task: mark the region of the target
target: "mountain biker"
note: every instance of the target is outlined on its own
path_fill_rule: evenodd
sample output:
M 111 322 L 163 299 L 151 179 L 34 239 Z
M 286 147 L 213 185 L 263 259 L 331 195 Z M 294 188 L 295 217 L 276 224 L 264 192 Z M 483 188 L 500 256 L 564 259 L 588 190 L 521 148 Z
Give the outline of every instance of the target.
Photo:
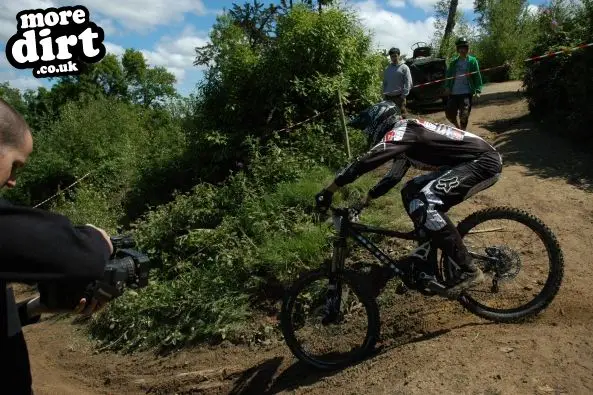
M 364 131 L 370 143 L 370 149 L 339 172 L 332 183 L 323 189 L 315 196 L 317 207 L 325 210 L 329 208 L 334 192 L 339 188 L 354 181 L 359 177 L 389 161 L 393 161 L 390 171 L 367 193 L 359 208 L 366 207 L 372 199 L 377 199 L 399 183 L 411 166 L 423 170 L 432 170 L 432 172 L 412 179 L 403 186 L 401 193 L 405 208 L 418 231 L 426 236 L 461 268 L 461 272 L 456 284 L 447 290 L 446 297 L 456 300 L 462 291 L 485 280 L 483 273 L 472 260 L 457 229 L 446 214 L 449 209 L 497 182 L 502 170 L 502 158 L 495 148 L 476 135 L 450 126 L 418 119 L 403 119 L 399 109 L 393 102 L 383 101 L 364 110 L 350 122 L 351 126 Z

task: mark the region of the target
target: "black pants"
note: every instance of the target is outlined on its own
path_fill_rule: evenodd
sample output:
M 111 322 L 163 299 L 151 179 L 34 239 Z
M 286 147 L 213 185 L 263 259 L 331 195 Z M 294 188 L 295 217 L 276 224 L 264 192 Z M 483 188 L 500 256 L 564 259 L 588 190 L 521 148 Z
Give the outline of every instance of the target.
M 27 346 L 22 330 L 19 334 L 6 338 L 0 340 L 0 356 L 2 359 L 2 370 L 0 370 L 0 393 L 14 395 L 33 395 L 32 384 L 32 379 Z
M 502 170 L 502 160 L 499 154 L 495 152 L 485 154 L 473 161 L 459 165 L 448 170 L 436 172 L 414 178 L 404 185 L 401 192 L 405 208 L 416 226 L 425 232 L 431 239 L 436 247 L 440 248 L 445 254 L 463 268 L 467 268 L 471 263 L 471 258 L 455 226 L 446 214 L 449 209 L 455 205 L 460 203 L 478 192 L 488 188 L 497 182 Z
M 446 109 L 445 111 L 447 119 L 460 129 L 465 130 L 467 127 L 468 122 L 472 107 L 472 94 L 464 94 L 460 95 L 450 95 L 448 98 Z M 457 121 L 457 117 L 459 114 L 459 124 Z
M 399 108 L 401 112 L 401 114 L 403 118 L 407 118 L 408 113 L 407 110 L 407 98 L 403 96 L 400 95 L 396 96 L 391 96 L 385 95 L 383 96 L 384 100 L 386 100 L 393 101 Z

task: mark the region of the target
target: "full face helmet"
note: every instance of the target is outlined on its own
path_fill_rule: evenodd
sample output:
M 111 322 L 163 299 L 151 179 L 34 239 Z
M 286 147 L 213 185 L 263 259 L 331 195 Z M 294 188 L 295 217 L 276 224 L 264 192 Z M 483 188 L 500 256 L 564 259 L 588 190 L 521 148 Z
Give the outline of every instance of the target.
M 364 110 L 349 122 L 349 125 L 355 128 L 363 131 L 366 135 L 370 147 L 377 145 L 388 131 L 392 129 L 397 122 L 402 119 L 401 112 L 395 103 L 391 101 L 382 101 Z

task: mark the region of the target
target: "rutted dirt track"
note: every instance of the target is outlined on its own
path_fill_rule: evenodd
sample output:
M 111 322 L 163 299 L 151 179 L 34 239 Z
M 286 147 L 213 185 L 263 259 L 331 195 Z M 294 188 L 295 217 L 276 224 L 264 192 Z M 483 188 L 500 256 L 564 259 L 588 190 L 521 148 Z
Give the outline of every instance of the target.
M 376 356 L 360 364 L 327 376 L 300 366 L 282 342 L 256 349 L 232 346 L 185 351 L 166 357 L 156 357 L 147 353 L 124 356 L 94 353 L 88 342 L 67 319 L 45 319 L 42 323 L 25 328 L 31 357 L 36 394 L 141 394 L 145 393 L 274 394 L 278 393 L 321 394 L 588 394 L 593 393 L 593 251 L 593 170 L 586 169 L 593 163 L 592 157 L 578 153 L 565 142 L 551 135 L 539 133 L 527 117 L 527 105 L 518 94 L 519 82 L 489 85 L 474 105 L 469 130 L 486 137 L 502 150 L 505 166 L 502 178 L 495 186 L 453 209 L 451 215 L 456 221 L 477 209 L 498 205 L 510 205 L 528 210 L 543 220 L 557 235 L 565 257 L 565 277 L 560 292 L 550 307 L 535 321 L 519 325 L 496 325 L 475 317 L 454 303 L 435 298 L 427 299 L 411 295 L 401 296 L 399 307 L 382 307 L 382 333 L 406 332 L 397 338 L 393 337 Z M 444 121 L 442 112 L 429 117 Z

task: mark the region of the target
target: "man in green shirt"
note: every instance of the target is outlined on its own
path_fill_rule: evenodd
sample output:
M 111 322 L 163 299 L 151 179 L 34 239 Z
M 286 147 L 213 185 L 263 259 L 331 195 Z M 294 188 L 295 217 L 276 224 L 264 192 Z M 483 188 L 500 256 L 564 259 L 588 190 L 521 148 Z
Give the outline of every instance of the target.
M 479 97 L 482 87 L 482 79 L 480 74 L 478 61 L 476 57 L 468 54 L 469 48 L 469 42 L 463 37 L 456 40 L 456 47 L 459 55 L 452 60 L 447 70 L 446 78 L 453 78 L 446 81 L 446 87 L 449 94 L 446 110 L 447 119 L 454 124 L 456 128 L 466 130 L 472 105 L 472 99 L 475 94 Z M 456 120 L 459 113 L 459 122 Z M 474 73 L 469 75 L 463 75 L 468 73 Z

